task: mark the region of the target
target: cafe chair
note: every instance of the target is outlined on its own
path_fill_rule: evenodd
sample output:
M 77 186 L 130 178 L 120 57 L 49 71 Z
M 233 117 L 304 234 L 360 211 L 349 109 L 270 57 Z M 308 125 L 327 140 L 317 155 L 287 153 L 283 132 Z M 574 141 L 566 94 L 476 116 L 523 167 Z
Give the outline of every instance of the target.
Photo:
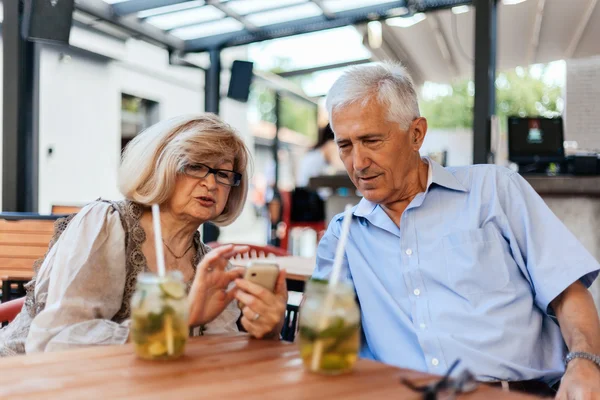
M 235 257 L 235 259 L 242 260 L 247 260 L 260 259 L 274 257 L 279 257 L 290 256 L 286 250 L 276 247 L 268 245 L 264 246 L 248 244 L 241 244 L 235 243 L 235 245 L 244 246 L 250 247 L 248 251 Z M 213 249 L 225 245 L 217 242 L 210 242 L 206 245 Z
M 0 321 L 3 327 L 4 326 L 13 320 L 21 310 L 23 306 L 25 301 L 25 297 L 3 303 L 0 304 Z

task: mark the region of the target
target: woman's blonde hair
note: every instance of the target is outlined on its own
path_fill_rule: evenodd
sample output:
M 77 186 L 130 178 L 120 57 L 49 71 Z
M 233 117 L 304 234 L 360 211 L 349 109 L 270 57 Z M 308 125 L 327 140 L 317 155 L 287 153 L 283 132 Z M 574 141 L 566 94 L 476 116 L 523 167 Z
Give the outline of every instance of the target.
M 243 175 L 240 185 L 232 187 L 223 213 L 211 221 L 220 226 L 231 224 L 240 214 L 246 201 L 248 186 L 248 165 L 250 158 L 248 149 L 234 129 L 214 114 L 205 113 L 194 115 L 184 115 L 162 121 L 150 127 L 135 137 L 125 148 L 119 173 L 119 190 L 129 200 L 148 206 L 155 203 L 163 204 L 172 196 L 178 174 L 185 165 L 199 163 L 209 164 L 229 160 L 233 162 L 233 170 Z

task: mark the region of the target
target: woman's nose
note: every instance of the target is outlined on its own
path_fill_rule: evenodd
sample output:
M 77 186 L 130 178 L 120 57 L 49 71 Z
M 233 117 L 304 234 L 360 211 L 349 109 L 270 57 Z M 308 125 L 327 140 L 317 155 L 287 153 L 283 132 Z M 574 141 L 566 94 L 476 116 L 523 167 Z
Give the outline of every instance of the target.
M 208 174 L 208 175 L 201 180 L 201 183 L 209 189 L 216 188 L 217 184 L 215 174 L 211 173 Z

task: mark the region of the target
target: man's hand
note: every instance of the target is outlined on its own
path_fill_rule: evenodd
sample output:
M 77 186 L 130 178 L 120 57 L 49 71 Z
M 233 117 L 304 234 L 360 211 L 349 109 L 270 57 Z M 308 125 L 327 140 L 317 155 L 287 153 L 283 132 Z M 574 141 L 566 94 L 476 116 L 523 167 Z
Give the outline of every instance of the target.
M 569 363 L 565 374 L 562 379 L 560 388 L 555 399 L 562 400 L 600 400 L 600 368 L 591 361 L 584 359 L 574 359 Z
M 551 302 L 551 307 L 554 311 L 558 321 L 567 346 L 571 352 L 587 352 L 593 354 L 600 354 L 600 321 L 591 295 L 587 289 L 581 282 L 577 281 L 564 290 L 558 297 Z M 567 364 L 567 369 L 562 379 L 557 398 L 563 400 L 600 400 L 600 367 L 587 359 L 576 358 Z

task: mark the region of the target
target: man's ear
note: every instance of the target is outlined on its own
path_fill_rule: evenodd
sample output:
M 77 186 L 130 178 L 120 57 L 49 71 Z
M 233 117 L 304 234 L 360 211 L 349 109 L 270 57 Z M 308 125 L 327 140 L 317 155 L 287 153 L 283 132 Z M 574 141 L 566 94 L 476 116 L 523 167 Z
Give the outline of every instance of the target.
M 427 131 L 427 120 L 423 117 L 419 117 L 412 122 L 408 132 L 411 136 L 411 142 L 415 151 L 418 151 L 422 145 L 426 135 Z

